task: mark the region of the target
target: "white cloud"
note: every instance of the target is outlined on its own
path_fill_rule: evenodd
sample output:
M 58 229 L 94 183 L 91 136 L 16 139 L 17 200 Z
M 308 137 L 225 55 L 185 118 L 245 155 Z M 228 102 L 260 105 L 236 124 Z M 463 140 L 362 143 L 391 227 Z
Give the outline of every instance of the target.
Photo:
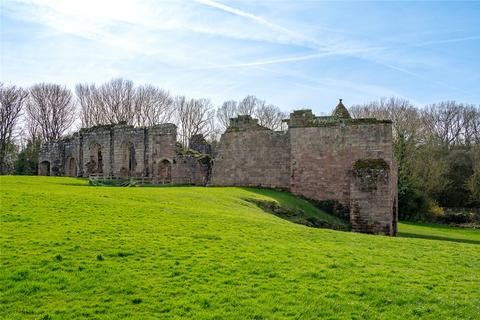
M 383 66 L 382 72 L 395 74 L 399 78 L 413 78 L 436 85 L 440 83 L 424 76 L 418 66 L 426 66 L 432 59 L 408 53 L 407 47 L 475 40 L 479 37 L 460 37 L 443 40 L 418 42 L 409 44 L 394 44 L 371 37 L 369 41 L 361 40 L 354 35 L 330 30 L 321 25 L 323 16 L 318 15 L 318 24 L 308 27 L 308 23 L 302 24 L 298 17 L 275 14 L 275 3 L 268 3 L 269 11 L 245 9 L 252 4 L 228 5 L 210 0 L 198 0 L 194 2 L 183 2 L 144 0 L 86 0 L 82 1 L 50 0 L 3 0 L 2 9 L 15 18 L 42 26 L 35 30 L 36 41 L 30 39 L 19 54 L 1 58 L 8 63 L 5 74 L 13 79 L 22 77 L 42 81 L 47 78 L 51 81 L 105 81 L 110 77 L 119 75 L 141 81 L 156 83 L 178 92 L 196 95 L 211 95 L 216 99 L 241 93 L 270 92 L 278 100 L 287 95 L 300 99 L 304 96 L 318 97 L 320 93 L 330 95 L 348 92 L 361 96 L 398 94 L 385 84 L 368 77 L 361 83 L 344 79 L 336 80 L 333 72 L 324 75 L 323 70 L 316 70 L 318 77 L 294 68 L 315 68 L 322 63 L 323 69 L 328 69 L 328 61 L 334 61 L 340 69 L 343 61 L 357 61 L 356 65 L 362 65 L 356 72 L 368 72 L 366 65 L 373 67 Z M 288 88 L 276 89 L 283 86 L 295 86 L 298 93 L 287 93 Z

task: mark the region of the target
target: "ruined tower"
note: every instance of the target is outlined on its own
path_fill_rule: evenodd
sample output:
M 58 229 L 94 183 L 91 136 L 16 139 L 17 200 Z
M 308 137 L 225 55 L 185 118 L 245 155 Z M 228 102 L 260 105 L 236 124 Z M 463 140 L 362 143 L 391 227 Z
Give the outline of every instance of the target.
M 276 188 L 288 190 L 294 194 L 318 201 L 335 201 L 349 208 L 352 230 L 360 232 L 393 235 L 397 233 L 397 180 L 392 145 L 392 126 L 390 121 L 372 119 L 353 119 L 340 99 L 331 116 L 315 116 L 311 110 L 299 110 L 292 112 L 287 120 L 288 128 L 287 132 L 275 132 L 259 125 L 256 120 L 246 116 L 241 116 L 231 119 L 230 125 L 220 140 L 218 154 L 214 163 L 211 184 L 219 186 L 231 185 Z

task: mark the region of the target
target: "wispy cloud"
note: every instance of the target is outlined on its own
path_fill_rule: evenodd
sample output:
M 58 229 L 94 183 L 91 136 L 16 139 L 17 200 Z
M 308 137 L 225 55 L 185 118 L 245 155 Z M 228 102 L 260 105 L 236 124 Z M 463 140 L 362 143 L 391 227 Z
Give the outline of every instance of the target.
M 309 38 L 304 35 L 291 30 L 275 23 L 269 21 L 260 16 L 229 6 L 214 1 L 208 0 L 195 0 L 199 3 L 210 7 L 216 9 L 251 20 L 272 30 L 284 34 L 289 37 L 290 37 L 296 41 L 307 44 L 314 44 L 313 47 L 318 48 L 318 42 L 314 39 Z
M 134 80 L 154 82 L 180 93 L 205 94 L 221 99 L 226 96 L 261 92 L 284 104 L 287 95 L 303 101 L 316 99 L 320 96 L 334 96 L 346 92 L 353 97 L 394 94 L 413 92 L 423 95 L 419 88 L 458 93 L 478 97 L 470 88 L 464 88 L 456 82 L 475 78 L 443 64 L 449 57 L 434 46 L 463 42 L 470 47 L 480 39 L 478 29 L 462 33 L 458 27 L 442 34 L 459 36 L 438 40 L 439 32 L 417 34 L 418 27 L 411 23 L 414 12 L 409 17 L 409 23 L 392 21 L 395 16 L 373 6 L 363 15 L 358 15 L 358 9 L 351 9 L 333 2 L 263 2 L 259 4 L 230 1 L 226 3 L 213 0 L 179 1 L 127 0 L 3 0 L 0 16 L 32 26 L 22 43 L 14 37 L 0 40 L 15 48 L 2 52 L 2 77 L 17 79 L 63 81 L 103 80 L 114 75 L 130 77 Z M 473 68 L 464 72 L 471 75 L 478 67 L 474 59 L 468 58 Z M 384 33 L 383 28 L 397 23 L 402 32 L 391 29 Z M 442 30 L 448 30 L 448 24 L 460 19 L 442 22 Z M 20 31 L 11 26 L 10 32 L 14 34 Z M 458 66 L 457 61 L 449 60 L 452 66 Z M 456 77 L 457 81 L 447 78 L 447 74 Z M 338 6 L 333 12 L 326 9 Z M 363 4 L 351 4 L 361 8 Z
M 418 43 L 411 45 L 411 47 L 420 47 L 436 45 L 440 44 L 444 44 L 460 42 L 469 41 L 480 40 L 480 36 L 471 36 L 467 37 L 463 37 L 447 39 L 439 40 L 435 40 Z
M 361 52 L 376 50 L 378 48 L 367 46 L 364 44 L 344 41 L 340 41 L 340 39 L 332 39 L 331 36 L 320 39 L 306 35 L 295 30 L 273 22 L 261 16 L 229 6 L 210 0 L 197 0 L 195 1 L 209 7 L 220 10 L 227 13 L 244 18 L 266 27 L 275 32 L 281 34 L 289 39 L 296 44 L 305 46 L 318 52 L 329 55 L 340 55 L 349 54 L 354 55 Z

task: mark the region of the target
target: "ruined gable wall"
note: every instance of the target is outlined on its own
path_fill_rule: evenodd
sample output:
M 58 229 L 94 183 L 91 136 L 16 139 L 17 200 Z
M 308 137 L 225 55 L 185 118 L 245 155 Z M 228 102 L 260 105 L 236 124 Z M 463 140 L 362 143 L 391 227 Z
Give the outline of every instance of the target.
M 178 155 L 173 159 L 172 174 L 172 184 L 189 184 L 205 186 L 207 182 L 209 171 L 208 165 L 202 163 L 196 158 L 191 156 L 185 155 Z
M 64 153 L 65 147 L 63 141 L 51 141 L 43 144 L 39 152 L 39 164 L 38 175 L 44 175 L 59 176 L 64 175 Z
M 66 139 L 64 141 L 64 153 L 63 157 L 64 159 L 63 174 L 66 176 L 76 177 L 81 175 L 80 171 L 82 166 L 80 154 L 81 139 L 79 134 L 75 134 L 72 138 Z
M 145 129 L 143 128 L 134 128 L 133 126 L 122 125 L 113 127 L 113 175 L 119 177 L 126 176 L 139 177 L 144 176 L 145 172 Z M 131 171 L 129 166 L 130 156 L 134 163 Z M 129 146 L 133 144 L 133 150 Z M 131 155 L 132 150 L 134 155 Z
M 39 167 L 38 174 L 41 175 L 64 176 L 77 176 L 78 170 L 78 156 L 80 140 L 78 134 L 61 140 L 48 142 L 43 144 L 39 152 Z
M 146 148 L 146 176 L 152 177 L 159 174 L 159 169 L 162 160 L 168 160 L 172 165 L 176 152 L 176 136 L 177 132 L 175 124 L 164 124 L 151 127 L 147 129 Z
M 372 124 L 342 124 L 314 127 L 299 127 L 289 129 L 291 142 L 291 191 L 295 194 L 318 200 L 336 200 L 349 206 L 350 196 L 350 177 L 353 164 L 360 159 L 373 159 L 380 158 L 385 160 L 389 165 L 393 167 L 392 132 L 390 123 L 374 123 Z
M 101 147 L 102 165 L 102 175 L 109 176 L 113 175 L 112 164 L 113 158 L 111 157 L 113 144 L 111 144 L 112 134 L 113 134 L 110 128 L 96 128 L 98 129 L 85 130 L 80 132 L 82 141 L 82 150 L 81 148 L 83 166 L 82 170 L 84 178 L 89 176 L 88 168 L 88 164 L 91 160 L 92 154 L 96 159 L 96 152 L 91 148 L 95 145 L 99 145 Z M 98 172 L 94 174 L 99 174 Z
M 222 135 L 218 149 L 218 153 L 214 161 L 211 184 L 217 186 L 252 186 L 288 189 L 290 180 L 290 146 L 288 133 L 280 132 L 275 132 L 270 130 L 254 129 L 247 129 L 236 131 L 228 131 Z

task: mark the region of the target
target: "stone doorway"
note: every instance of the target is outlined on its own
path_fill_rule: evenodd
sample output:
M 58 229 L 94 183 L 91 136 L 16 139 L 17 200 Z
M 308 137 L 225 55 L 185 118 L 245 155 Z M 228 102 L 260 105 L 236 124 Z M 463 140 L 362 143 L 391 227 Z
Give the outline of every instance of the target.
M 171 183 L 171 176 L 172 166 L 169 160 L 165 159 L 158 164 L 158 174 L 159 182 L 163 184 L 167 184 Z
M 50 162 L 46 161 L 42 161 L 39 165 L 39 175 L 44 176 L 49 176 L 50 174 Z

